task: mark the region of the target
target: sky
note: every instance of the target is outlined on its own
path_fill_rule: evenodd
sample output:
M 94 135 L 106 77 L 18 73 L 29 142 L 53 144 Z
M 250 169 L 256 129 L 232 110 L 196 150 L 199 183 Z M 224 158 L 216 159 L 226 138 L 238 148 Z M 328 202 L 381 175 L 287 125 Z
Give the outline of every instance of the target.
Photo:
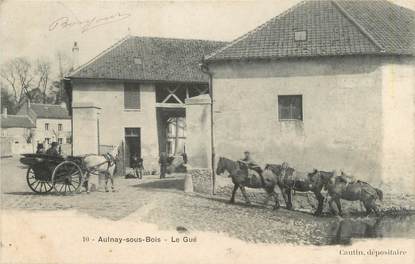
M 302 0 L 256 1 L 130 1 L 108 1 L 104 2 L 86 1 L 6 1 L 0 2 L 0 40 L 1 46 L 0 63 L 14 57 L 24 56 L 33 59 L 45 57 L 53 58 L 58 51 L 66 52 L 70 55 L 74 41 L 77 41 L 79 48 L 79 64 L 86 62 L 127 35 L 201 39 L 230 41 L 253 29 L 296 4 Z M 397 4 L 414 9 L 415 0 L 392 0 Z

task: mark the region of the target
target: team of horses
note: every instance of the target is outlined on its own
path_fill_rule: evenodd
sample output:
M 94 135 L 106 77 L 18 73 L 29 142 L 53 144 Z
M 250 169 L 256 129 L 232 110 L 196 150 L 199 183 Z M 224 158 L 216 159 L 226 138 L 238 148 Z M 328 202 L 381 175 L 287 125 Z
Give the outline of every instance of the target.
M 321 192 L 325 189 L 330 197 L 328 201 L 332 213 L 342 215 L 340 199 L 351 201 L 358 201 L 362 202 L 368 215 L 372 212 L 378 214 L 379 210 L 376 204 L 376 200 L 382 200 L 383 196 L 382 191 L 365 182 L 358 180 L 352 180 L 353 178 L 343 173 L 339 177 L 335 172 L 319 171 L 315 169 L 309 173 L 300 172 L 291 167 L 285 162 L 279 165 L 275 164 L 267 164 L 264 169 L 256 168 L 253 174 L 248 165 L 242 162 L 231 160 L 220 156 L 217 166 L 216 174 L 221 175 L 226 171 L 231 178 L 234 185 L 230 201 L 230 203 L 234 203 L 237 190 L 240 189 L 247 204 L 251 204 L 244 187 L 265 189 L 267 196 L 263 205 L 268 204 L 270 198 L 273 197 L 275 201 L 274 210 L 280 207 L 278 194 L 275 191 L 275 186 L 279 187 L 286 205 L 286 209 L 292 210 L 292 195 L 293 191 L 300 192 L 313 192 L 318 202 L 318 205 L 314 215 L 322 215 L 325 198 Z
M 224 157 L 220 157 L 217 165 L 216 174 L 220 175 L 226 171 L 231 179 L 234 185 L 230 201 L 230 203 L 235 203 L 235 195 L 239 188 L 247 204 L 251 204 L 246 192 L 245 187 L 252 188 L 261 188 L 265 190 L 267 194 L 264 205 L 268 204 L 269 200 L 273 197 L 275 202 L 274 209 L 280 208 L 278 193 L 274 190 L 278 185 L 288 210 L 293 210 L 292 197 L 293 191 L 300 192 L 313 192 L 318 202 L 317 208 L 313 215 L 322 215 L 325 198 L 322 193 L 323 188 L 331 198 L 328 201 L 331 211 L 335 214 L 343 214 L 340 199 L 351 201 L 360 201 L 365 207 L 367 214 L 373 212 L 378 215 L 379 211 L 375 201 L 383 199 L 383 194 L 381 190 L 376 188 L 365 182 L 358 180 L 353 180 L 353 177 L 344 174 L 337 176 L 336 172 L 319 171 L 315 169 L 309 173 L 300 172 L 291 167 L 285 161 L 281 164 L 267 164 L 264 169 L 258 167 L 252 168 L 247 164 L 243 162 L 230 160 Z M 119 154 L 119 146 L 115 146 L 111 151 L 103 155 L 87 155 L 82 159 L 87 172 L 84 178 L 83 185 L 88 193 L 89 189 L 88 181 L 91 174 L 101 174 L 105 175 L 105 191 L 108 191 L 107 184 L 110 179 L 111 183 L 111 188 L 114 192 L 114 184 L 113 177 Z

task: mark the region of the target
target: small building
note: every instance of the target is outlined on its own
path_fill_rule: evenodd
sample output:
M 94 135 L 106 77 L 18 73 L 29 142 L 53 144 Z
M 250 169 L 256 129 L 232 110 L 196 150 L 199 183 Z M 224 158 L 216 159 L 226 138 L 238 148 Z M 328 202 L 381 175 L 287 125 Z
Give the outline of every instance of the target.
M 216 159 L 220 156 L 236 159 L 240 158 L 245 150 L 250 150 L 257 161 L 263 164 L 287 162 L 296 169 L 306 171 L 314 168 L 325 170 L 341 169 L 360 178 L 376 183 L 394 181 L 404 187 L 413 186 L 415 140 L 415 105 L 414 61 L 415 41 L 415 11 L 382 0 L 378 1 L 304 1 L 213 53 L 205 57 L 205 66 L 212 75 L 214 152 Z
M 28 101 L 20 108 L 17 114 L 28 116 L 32 120 L 35 125 L 35 128 L 33 132 L 33 141 L 35 144 L 40 143 L 44 143 L 46 148 L 53 142 L 58 142 L 61 146 L 66 154 L 70 154 L 72 141 L 72 126 L 71 117 L 65 105 L 39 104 Z
M 186 126 L 185 99 L 208 93 L 208 76 L 201 71 L 200 64 L 204 56 L 223 46 L 223 42 L 199 40 L 127 36 L 88 62 L 72 72 L 66 79 L 65 84 L 70 95 L 72 103 L 73 127 L 73 155 L 100 152 L 100 148 L 116 145 L 124 145 L 125 162 L 128 168 L 132 156 L 143 157 L 145 169 L 155 169 L 158 165 L 159 152 L 166 152 L 170 155 L 179 155 L 186 152 Z
M 7 108 L 4 108 L 1 117 L 1 157 L 5 156 L 9 156 L 15 154 L 19 154 L 27 152 L 32 153 L 34 148 L 33 145 L 33 136 L 35 125 L 31 119 L 27 116 L 23 115 L 7 115 Z

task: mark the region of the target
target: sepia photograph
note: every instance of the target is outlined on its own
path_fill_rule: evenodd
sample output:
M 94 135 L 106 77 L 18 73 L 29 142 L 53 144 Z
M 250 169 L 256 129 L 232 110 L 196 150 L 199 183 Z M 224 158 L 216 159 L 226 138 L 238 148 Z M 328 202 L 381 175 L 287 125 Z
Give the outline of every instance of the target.
M 297 0 L 251 1 L 247 0 L 165 1 L 14 1 L 0 1 L 0 86 L 1 90 L 0 227 L 0 263 L 309 263 L 415 263 L 415 0 Z

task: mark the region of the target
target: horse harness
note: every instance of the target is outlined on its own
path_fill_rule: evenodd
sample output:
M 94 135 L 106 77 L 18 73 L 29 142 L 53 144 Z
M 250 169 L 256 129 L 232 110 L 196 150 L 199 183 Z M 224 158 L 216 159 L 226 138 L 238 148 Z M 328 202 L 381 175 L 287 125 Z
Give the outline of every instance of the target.
M 96 174 L 95 172 L 98 167 L 104 164 L 106 164 L 108 165 L 107 170 L 108 173 L 109 168 L 113 166 L 116 162 L 116 161 L 113 155 L 109 153 L 106 153 L 102 155 L 105 159 L 106 161 L 100 163 L 92 167 L 88 170 L 90 172 L 88 173 Z
M 104 154 L 103 155 L 106 160 L 107 160 L 108 166 L 107 170 L 112 166 L 115 164 L 115 159 L 112 154 L 108 153 Z
M 293 173 L 289 174 L 287 174 L 287 170 L 289 169 L 288 165 L 284 166 L 282 166 L 282 172 L 281 174 L 282 182 L 285 182 L 287 186 L 293 189 L 295 188 L 296 180 L 294 178 L 294 170 Z M 292 186 L 288 186 L 287 182 L 288 183 L 291 180 L 292 182 Z
M 249 182 L 252 186 L 254 183 L 254 177 L 250 177 L 250 171 L 252 171 L 259 175 L 261 182 L 264 188 L 266 186 L 264 177 L 263 177 L 261 168 L 257 165 L 253 165 L 250 163 L 243 160 L 238 160 L 238 164 L 240 169 L 241 167 L 240 163 L 246 164 L 248 177 L 249 181 Z M 257 169 L 259 170 L 256 170 Z

